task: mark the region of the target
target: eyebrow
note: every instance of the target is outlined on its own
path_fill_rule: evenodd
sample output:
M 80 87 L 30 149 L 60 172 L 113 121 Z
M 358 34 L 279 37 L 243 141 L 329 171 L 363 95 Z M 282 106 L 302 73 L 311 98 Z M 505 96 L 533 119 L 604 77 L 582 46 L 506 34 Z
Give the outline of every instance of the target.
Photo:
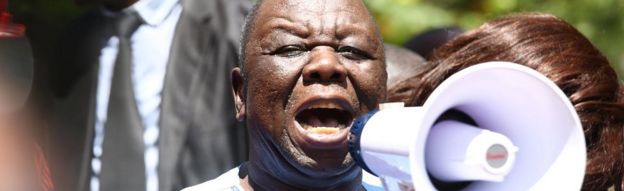
M 339 39 L 341 39 L 345 38 L 349 36 L 360 36 L 366 38 L 366 40 L 370 41 L 374 41 L 375 40 L 375 36 L 370 36 L 367 31 L 369 29 L 361 25 L 350 23 L 344 23 L 346 24 L 341 24 L 341 26 L 336 28 L 336 34 Z

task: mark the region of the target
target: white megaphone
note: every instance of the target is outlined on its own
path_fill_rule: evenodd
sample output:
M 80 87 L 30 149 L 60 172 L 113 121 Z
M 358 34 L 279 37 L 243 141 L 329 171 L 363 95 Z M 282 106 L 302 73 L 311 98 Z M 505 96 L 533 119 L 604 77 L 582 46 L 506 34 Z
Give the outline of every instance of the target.
M 392 107 L 371 112 L 358 118 L 352 127 L 349 143 L 350 152 L 357 164 L 367 171 L 381 178 L 386 190 L 565 190 L 580 190 L 585 172 L 586 154 L 585 141 L 579 117 L 569 100 L 555 84 L 543 75 L 525 66 L 507 62 L 488 62 L 467 68 L 451 76 L 436 88 L 422 107 Z

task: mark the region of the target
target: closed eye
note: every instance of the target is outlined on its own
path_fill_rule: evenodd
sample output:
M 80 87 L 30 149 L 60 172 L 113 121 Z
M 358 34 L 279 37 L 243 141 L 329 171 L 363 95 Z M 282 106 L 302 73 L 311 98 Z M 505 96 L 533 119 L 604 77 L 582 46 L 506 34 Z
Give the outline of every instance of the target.
M 367 60 L 373 58 L 366 52 L 361 50 L 354 47 L 348 46 L 343 46 L 345 47 L 340 47 L 337 51 L 342 55 L 349 59 L 356 60 Z
M 298 56 L 304 53 L 305 52 L 305 48 L 303 46 L 297 45 L 287 45 L 277 49 L 270 54 L 275 55 L 283 57 L 293 57 Z

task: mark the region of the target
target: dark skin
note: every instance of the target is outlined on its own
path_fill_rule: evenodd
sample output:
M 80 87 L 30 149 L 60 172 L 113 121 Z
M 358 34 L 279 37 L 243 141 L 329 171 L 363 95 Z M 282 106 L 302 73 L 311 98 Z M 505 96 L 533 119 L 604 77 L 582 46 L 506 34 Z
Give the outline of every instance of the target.
M 363 3 L 358 0 L 276 0 L 264 2 L 259 8 L 254 27 L 251 31 L 247 47 L 244 51 L 246 58 L 243 69 L 237 68 L 232 70 L 233 91 L 237 110 L 237 119 L 246 120 L 249 130 L 251 150 L 248 166 L 249 176 L 241 180 L 241 184 L 248 190 L 361 190 L 361 169 L 355 166 L 347 149 L 347 140 L 348 130 L 354 117 L 376 108 L 385 97 L 386 76 L 383 44 L 376 31 L 376 27 Z M 337 131 L 332 134 L 322 135 L 309 132 L 304 129 L 296 117 L 307 107 L 319 103 L 339 105 L 342 112 L 347 113 L 348 124 L 343 128 L 329 128 Z
M 386 82 L 384 47 L 373 22 L 363 3 L 359 0 L 267 0 L 259 8 L 254 27 L 250 30 L 248 46 L 243 52 L 246 57 L 244 69 L 234 68 L 231 74 L 238 120 L 246 120 L 249 129 L 250 145 L 250 159 L 248 165 L 248 177 L 241 179 L 241 184 L 248 190 L 361 190 L 361 169 L 354 164 L 347 150 L 347 137 L 350 126 L 355 117 L 373 109 L 385 98 Z M 314 116 L 318 114 L 301 114 L 313 107 L 331 107 L 340 114 L 333 116 Z M 330 133 L 319 133 L 304 125 L 309 123 L 328 129 Z M 323 122 L 309 122 L 321 117 Z

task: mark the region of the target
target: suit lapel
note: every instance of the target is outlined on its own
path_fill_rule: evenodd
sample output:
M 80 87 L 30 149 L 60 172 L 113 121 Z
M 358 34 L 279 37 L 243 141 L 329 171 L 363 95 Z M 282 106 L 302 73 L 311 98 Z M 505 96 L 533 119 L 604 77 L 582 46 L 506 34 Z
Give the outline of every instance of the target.
M 99 78 L 99 74 L 101 50 L 106 44 L 108 40 L 112 37 L 113 33 L 111 25 L 114 19 L 101 15 L 100 19 L 104 20 L 94 23 L 100 23 L 100 26 L 95 26 L 92 34 L 93 36 L 88 39 L 94 41 L 87 43 L 90 47 L 86 48 L 85 51 L 90 51 L 86 53 L 86 61 L 91 67 L 81 81 L 81 83 L 77 92 L 80 92 L 80 97 L 89 98 L 82 103 L 82 107 L 87 106 L 88 110 L 82 115 L 86 115 L 84 125 L 86 133 L 81 145 L 84 145 L 81 165 L 82 169 L 79 181 L 79 188 L 82 190 L 89 190 L 91 175 L 91 163 L 95 130 L 95 125 L 97 118 L 96 114 L 97 104 L 97 94 Z
M 60 60 L 56 60 L 61 68 L 67 64 L 66 69 L 71 69 L 75 73 L 62 73 L 68 76 L 76 76 L 76 79 L 65 83 L 70 84 L 66 95 L 58 99 L 55 107 L 58 120 L 56 125 L 58 129 L 53 138 L 60 151 L 55 151 L 51 157 L 52 167 L 52 173 L 56 173 L 59 190 L 88 190 L 90 175 L 90 163 L 94 132 L 96 99 L 100 51 L 111 34 L 106 29 L 107 18 L 98 10 L 89 13 L 75 25 L 75 30 L 69 30 L 60 51 Z
M 178 160 L 185 141 L 190 123 L 191 110 L 190 110 L 192 86 L 196 83 L 200 69 L 200 64 L 205 60 L 203 53 L 207 44 L 205 32 L 208 25 L 205 20 L 199 19 L 188 13 L 187 8 L 189 5 L 182 1 L 183 11 L 177 24 L 169 58 L 162 95 L 160 122 L 159 153 L 159 186 L 160 190 L 168 190 L 172 188 L 174 182 L 177 169 Z
M 87 112 L 82 114 L 87 116 L 83 118 L 87 120 L 83 123 L 86 128 L 84 134 L 85 134 L 84 139 L 80 140 L 79 144 L 84 146 L 81 153 L 83 153 L 82 159 L 80 164 L 83 170 L 81 170 L 79 180 L 79 188 L 87 189 L 89 185 L 91 173 L 91 163 L 94 133 L 95 124 L 96 120 L 96 101 L 97 87 L 99 67 L 99 62 L 96 62 L 92 70 L 85 76 L 84 83 L 84 89 L 80 91 L 85 93 L 81 97 L 88 98 L 82 103 L 84 108 L 85 104 L 88 108 Z

